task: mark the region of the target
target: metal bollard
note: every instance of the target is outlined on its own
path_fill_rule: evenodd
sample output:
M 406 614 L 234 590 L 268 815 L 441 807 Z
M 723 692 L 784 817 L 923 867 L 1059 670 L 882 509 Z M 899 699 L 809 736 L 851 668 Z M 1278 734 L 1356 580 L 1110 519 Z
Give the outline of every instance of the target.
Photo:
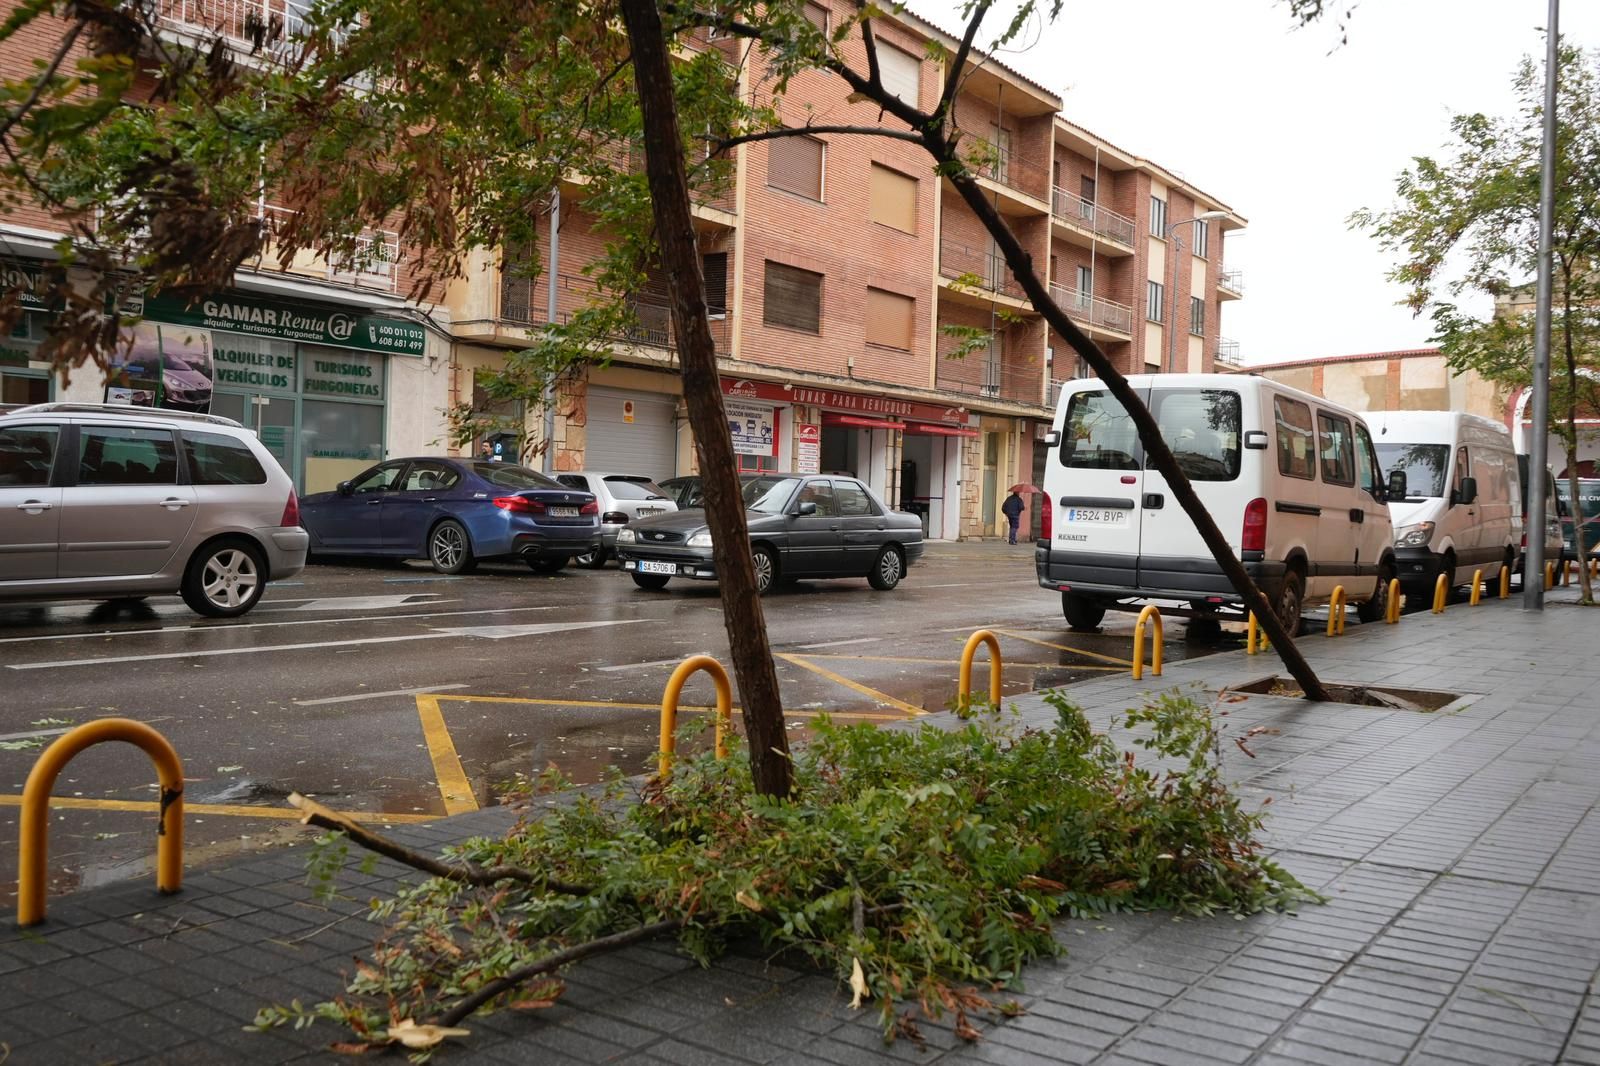
M 1483 582 L 1482 577 L 1483 573 L 1482 569 L 1477 569 L 1474 573 L 1472 590 L 1470 595 L 1469 606 L 1476 606 L 1480 604 Z
M 1256 615 L 1252 612 L 1248 615 L 1247 630 L 1247 654 L 1255 654 L 1259 651 L 1267 651 L 1270 647 L 1267 636 L 1260 628 Z
M 1546 590 L 1553 588 L 1554 584 L 1554 578 L 1555 564 L 1552 562 L 1546 562 L 1544 576 L 1545 582 L 1544 586 Z
M 1387 624 L 1396 624 L 1399 620 L 1403 601 L 1399 579 L 1395 578 L 1390 581 L 1389 585 L 1385 620 Z
M 1504 599 L 1509 598 L 1510 592 L 1510 588 L 1511 568 L 1502 566 L 1500 574 L 1499 591 L 1499 598 Z
M 1143 666 L 1143 652 L 1146 626 L 1147 622 L 1153 623 L 1154 632 L 1151 660 L 1151 671 L 1154 676 L 1160 676 L 1162 672 L 1162 661 L 1164 634 L 1161 616 L 1158 608 L 1153 604 L 1145 607 L 1139 614 L 1134 631 L 1132 674 L 1134 680 L 1142 680 Z
M 986 644 L 990 652 L 991 673 L 990 680 L 990 703 L 997 707 L 1001 704 L 1002 695 L 1002 659 L 997 639 L 993 633 L 987 630 L 980 630 L 973 633 L 967 640 L 961 657 L 958 686 L 958 700 L 963 707 L 970 701 L 972 665 L 977 648 L 982 644 Z
M 48 801 L 57 776 L 72 758 L 89 747 L 111 739 L 135 744 L 147 754 L 157 769 L 160 792 L 158 821 L 157 890 L 168 894 L 179 892 L 182 880 L 183 804 L 183 775 L 181 763 L 173 747 L 160 733 L 144 723 L 124 718 L 106 718 L 81 725 L 58 738 L 40 755 L 24 786 L 20 819 L 17 923 L 25 927 L 40 923 L 45 918 Z
M 1343 634 L 1345 630 L 1345 615 L 1346 611 L 1345 590 L 1343 586 L 1339 585 L 1334 589 L 1329 601 L 1329 614 L 1326 635 L 1330 637 Z
M 1440 614 L 1444 612 L 1449 590 L 1447 574 L 1440 573 L 1436 582 L 1432 609 L 1434 614 Z
M 666 686 L 661 705 L 660 727 L 661 733 L 658 757 L 658 775 L 663 778 L 668 776 L 676 748 L 675 728 L 678 704 L 682 689 L 690 676 L 702 670 L 711 675 L 716 688 L 716 700 L 715 753 L 718 758 L 725 758 L 728 753 L 726 735 L 731 722 L 731 686 L 726 671 L 715 658 L 705 655 L 696 655 L 687 659 L 675 669 Z

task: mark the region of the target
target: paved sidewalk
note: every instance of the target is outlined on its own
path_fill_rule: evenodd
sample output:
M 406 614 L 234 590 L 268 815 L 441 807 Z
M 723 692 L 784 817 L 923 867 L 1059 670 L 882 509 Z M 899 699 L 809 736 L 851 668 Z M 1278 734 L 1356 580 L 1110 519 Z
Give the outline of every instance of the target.
M 1177 920 L 1165 913 L 1059 924 L 1068 955 L 1029 968 L 1022 1017 L 985 1026 L 985 1040 L 966 1046 L 943 1025 L 924 1025 L 927 1047 L 882 1044 L 873 1010 L 852 1011 L 835 981 L 736 956 L 702 971 L 664 943 L 586 962 L 571 971 L 569 993 L 552 1010 L 468 1021 L 474 1036 L 441 1052 L 439 1062 L 767 1064 L 834 1063 L 1600 1063 L 1600 647 L 1592 622 L 1560 589 L 1543 615 L 1524 615 L 1512 601 L 1406 617 L 1398 627 L 1352 625 L 1345 638 L 1301 642 L 1324 679 L 1441 689 L 1469 695 L 1438 714 L 1392 711 L 1255 696 L 1225 705 L 1232 737 L 1262 725 L 1246 754 L 1226 744 L 1226 769 L 1248 798 L 1271 801 L 1268 834 L 1279 861 L 1330 899 L 1297 914 Z M 367 898 L 390 889 L 399 867 L 344 875 L 345 900 L 328 909 L 305 886 L 301 848 L 190 876 L 180 897 L 160 899 L 147 879 L 55 899 L 41 931 L 0 933 L 0 1038 L 11 1050 L 5 1064 L 344 1062 L 325 1048 L 344 1034 L 330 1026 L 256 1036 L 240 1029 L 264 1002 L 329 998 L 374 933 L 363 917 Z M 1277 660 L 1234 653 L 1171 664 L 1162 678 L 1099 678 L 1068 690 L 1099 725 L 1146 693 L 1190 684 L 1208 692 L 1280 671 Z M 506 827 L 510 812 L 490 810 L 404 830 L 405 839 L 435 845 Z M 1037 696 L 1016 703 L 1041 724 L 1052 715 Z

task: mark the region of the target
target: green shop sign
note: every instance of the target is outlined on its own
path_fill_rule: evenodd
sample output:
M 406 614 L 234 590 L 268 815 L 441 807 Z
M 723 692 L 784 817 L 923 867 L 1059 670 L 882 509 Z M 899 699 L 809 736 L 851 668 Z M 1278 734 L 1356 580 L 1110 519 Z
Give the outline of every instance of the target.
M 149 297 L 144 301 L 143 316 L 151 320 L 281 340 L 303 342 L 382 353 L 421 356 L 425 351 L 426 333 L 421 325 L 390 317 L 366 315 L 250 295 L 229 293 L 206 296 L 190 303 L 168 296 Z

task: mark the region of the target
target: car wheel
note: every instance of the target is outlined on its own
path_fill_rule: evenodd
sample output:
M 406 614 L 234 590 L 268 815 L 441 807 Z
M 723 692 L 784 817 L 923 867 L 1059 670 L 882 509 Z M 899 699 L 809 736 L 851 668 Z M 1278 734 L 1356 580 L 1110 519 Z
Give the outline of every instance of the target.
M 266 568 L 262 554 L 256 546 L 241 540 L 223 540 L 206 545 L 189 560 L 181 587 L 181 594 L 187 605 L 198 614 L 210 617 L 235 617 L 245 614 L 258 602 L 265 589 Z
M 898 548 L 887 546 L 880 550 L 868 575 L 869 584 L 876 590 L 885 591 L 894 589 L 900 582 L 904 574 L 904 560 Z
M 1304 578 L 1297 570 L 1291 569 L 1286 571 L 1282 585 L 1274 609 L 1280 623 L 1291 638 L 1300 637 L 1304 596 Z
M 578 566 L 587 569 L 599 569 L 604 567 L 609 557 L 607 550 L 602 547 L 573 557 L 572 562 Z
M 1063 592 L 1062 603 L 1063 614 L 1070 628 L 1077 631 L 1091 631 L 1097 629 L 1103 620 L 1106 610 L 1104 605 L 1090 598 L 1076 594 Z
M 536 572 L 544 574 L 554 574 L 564 569 L 570 560 L 568 556 L 542 557 L 527 557 L 529 567 Z
M 778 581 L 778 565 L 775 554 L 769 547 L 758 546 L 753 549 L 753 564 L 755 576 L 755 584 L 758 595 L 765 595 Z
M 1386 615 L 1389 603 L 1390 583 L 1396 575 L 1393 563 L 1387 561 L 1380 564 L 1377 587 L 1371 597 L 1356 606 L 1357 617 L 1364 624 L 1376 623 Z
M 428 558 L 434 569 L 440 573 L 453 575 L 468 572 L 475 566 L 476 561 L 472 552 L 469 538 L 463 526 L 454 520 L 446 520 L 436 525 L 429 535 L 428 546 Z
M 668 575 L 633 572 L 631 576 L 634 583 L 640 588 L 650 590 L 660 590 L 666 587 L 670 579 Z

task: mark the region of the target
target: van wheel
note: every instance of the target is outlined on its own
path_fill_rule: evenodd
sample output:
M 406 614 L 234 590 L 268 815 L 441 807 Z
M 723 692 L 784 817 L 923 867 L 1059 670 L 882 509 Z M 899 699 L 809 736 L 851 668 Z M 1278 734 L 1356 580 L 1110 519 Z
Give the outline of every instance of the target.
M 258 602 L 265 589 L 266 567 L 260 550 L 246 541 L 229 539 L 207 544 L 189 560 L 181 587 L 181 594 L 187 605 L 198 614 L 210 617 L 235 617 L 245 614 Z
M 1396 575 L 1393 563 L 1387 561 L 1380 564 L 1377 589 L 1370 598 L 1356 606 L 1356 613 L 1359 620 L 1365 624 L 1375 623 L 1384 618 L 1387 612 L 1390 583 Z
M 1304 595 L 1304 579 L 1297 570 L 1291 569 L 1285 572 L 1284 580 L 1274 607 L 1280 623 L 1291 638 L 1300 636 Z
M 1107 610 L 1104 605 L 1085 596 L 1063 592 L 1062 597 L 1062 606 L 1065 619 L 1072 630 L 1079 631 L 1093 631 L 1099 627 Z

